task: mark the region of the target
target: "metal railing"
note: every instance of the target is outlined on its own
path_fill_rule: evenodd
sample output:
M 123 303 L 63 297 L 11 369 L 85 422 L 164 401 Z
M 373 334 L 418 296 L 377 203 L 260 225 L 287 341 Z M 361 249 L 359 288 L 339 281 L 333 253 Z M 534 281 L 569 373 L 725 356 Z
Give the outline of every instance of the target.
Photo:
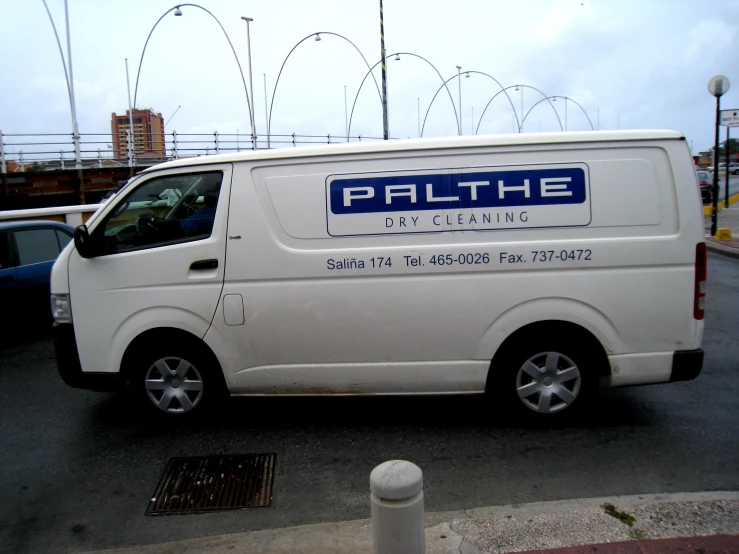
M 148 137 L 144 140 L 137 136 L 132 142 L 135 146 L 134 164 L 140 166 L 151 165 L 168 160 L 214 154 L 262 149 L 288 147 L 316 144 L 330 144 L 371 140 L 382 140 L 383 137 L 334 135 L 276 134 L 254 136 L 250 134 L 234 133 L 179 133 L 174 131 L 164 134 L 164 142 Z M 66 169 L 76 168 L 74 143 L 72 133 L 11 133 L 5 134 L 0 131 L 0 171 L 4 173 Z M 113 135 L 109 133 L 80 133 L 81 164 L 83 168 L 121 166 L 130 166 L 126 138 L 124 134 L 119 138 L 120 149 L 116 153 Z

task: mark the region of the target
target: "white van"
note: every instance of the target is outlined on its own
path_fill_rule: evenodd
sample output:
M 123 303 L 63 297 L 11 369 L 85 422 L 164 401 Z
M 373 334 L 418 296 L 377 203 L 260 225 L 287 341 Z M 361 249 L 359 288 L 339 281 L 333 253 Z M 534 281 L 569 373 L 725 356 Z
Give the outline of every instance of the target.
M 82 227 L 54 265 L 51 284 L 56 354 L 62 378 L 72 386 L 104 391 L 128 383 L 147 404 L 171 415 L 198 412 L 222 395 L 484 394 L 523 412 L 548 416 L 571 412 L 593 392 L 602 376 L 614 387 L 694 379 L 701 370 L 706 257 L 701 199 L 685 136 L 673 131 L 623 131 L 462 137 L 287 148 L 185 159 L 154 166 L 132 179 Z

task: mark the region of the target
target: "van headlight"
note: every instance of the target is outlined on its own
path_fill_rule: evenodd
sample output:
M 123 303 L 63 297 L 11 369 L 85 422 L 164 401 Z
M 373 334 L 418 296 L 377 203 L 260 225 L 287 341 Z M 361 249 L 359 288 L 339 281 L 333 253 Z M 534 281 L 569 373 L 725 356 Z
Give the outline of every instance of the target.
M 54 320 L 58 323 L 71 323 L 72 321 L 70 302 L 68 294 L 51 294 L 51 309 Z

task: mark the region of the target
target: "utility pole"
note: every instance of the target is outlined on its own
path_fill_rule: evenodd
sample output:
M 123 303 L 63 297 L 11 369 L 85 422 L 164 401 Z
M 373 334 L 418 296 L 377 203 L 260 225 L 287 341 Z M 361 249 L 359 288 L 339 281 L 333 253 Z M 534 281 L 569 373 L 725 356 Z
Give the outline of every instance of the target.
M 388 108 L 387 91 L 386 64 L 386 53 L 384 41 L 384 31 L 383 8 L 382 0 L 380 0 L 380 16 L 381 38 L 381 55 L 382 77 L 382 93 L 383 115 L 383 136 L 384 140 L 389 140 Z

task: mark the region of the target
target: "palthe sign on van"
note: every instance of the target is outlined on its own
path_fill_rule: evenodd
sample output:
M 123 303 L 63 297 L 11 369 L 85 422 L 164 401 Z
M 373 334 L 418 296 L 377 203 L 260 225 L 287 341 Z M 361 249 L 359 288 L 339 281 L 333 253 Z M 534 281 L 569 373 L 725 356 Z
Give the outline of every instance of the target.
M 585 226 L 591 222 L 590 192 L 587 165 L 583 163 L 512 166 L 354 174 L 329 176 L 326 181 L 328 233 L 333 236 L 389 234 Z

